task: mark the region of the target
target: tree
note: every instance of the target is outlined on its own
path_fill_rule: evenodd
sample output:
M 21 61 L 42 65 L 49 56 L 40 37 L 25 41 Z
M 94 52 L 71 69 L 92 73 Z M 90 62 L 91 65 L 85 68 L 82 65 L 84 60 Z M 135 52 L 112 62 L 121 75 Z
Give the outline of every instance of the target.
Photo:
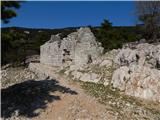
M 94 33 L 98 41 L 102 43 L 102 45 L 104 48 L 104 52 L 106 52 L 113 49 L 121 48 L 124 43 L 131 42 L 139 40 L 139 36 L 135 35 L 137 34 L 135 32 L 134 34 L 129 31 L 129 29 L 125 29 L 118 27 L 120 28 L 116 27 L 113 27 L 111 22 L 107 20 L 104 20 L 101 25 L 101 27 L 97 30 L 92 30 Z
M 104 20 L 101 24 L 102 29 L 107 30 L 113 29 L 112 28 L 112 23 L 108 20 L 104 19 Z
M 144 25 L 145 31 L 145 35 L 146 39 L 151 40 L 156 40 L 158 36 L 159 33 L 160 35 L 159 31 L 160 23 L 160 1 L 140 1 L 136 2 L 136 14 L 138 17 L 139 21 L 143 23 Z
M 10 19 L 17 16 L 17 15 L 14 9 L 18 9 L 20 6 L 20 2 L 18 1 L 1 1 L 1 19 L 3 23 L 8 23 L 9 22 L 9 18 Z

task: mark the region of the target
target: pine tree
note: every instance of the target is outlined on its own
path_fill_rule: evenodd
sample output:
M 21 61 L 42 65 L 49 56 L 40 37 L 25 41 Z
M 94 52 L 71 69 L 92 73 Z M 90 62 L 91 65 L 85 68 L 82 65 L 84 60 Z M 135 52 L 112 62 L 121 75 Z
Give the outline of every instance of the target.
M 1 1 L 1 19 L 3 23 L 8 23 L 10 19 L 17 16 L 17 15 L 14 9 L 18 9 L 20 6 L 20 2 L 18 1 Z

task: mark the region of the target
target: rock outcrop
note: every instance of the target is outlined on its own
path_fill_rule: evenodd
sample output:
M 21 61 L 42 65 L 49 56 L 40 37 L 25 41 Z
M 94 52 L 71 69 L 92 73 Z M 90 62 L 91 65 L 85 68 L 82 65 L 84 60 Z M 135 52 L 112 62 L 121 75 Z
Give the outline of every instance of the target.
M 40 62 L 44 64 L 48 64 L 54 66 L 63 66 L 74 65 L 74 67 L 75 69 L 80 67 L 86 64 L 92 63 L 92 61 L 102 54 L 103 50 L 100 43 L 96 42 L 96 39 L 93 34 L 89 28 L 80 28 L 78 31 L 70 34 L 65 38 L 61 39 L 60 38 L 58 35 L 54 36 L 54 35 L 51 36 L 51 40 L 47 42 L 43 45 L 41 47 Z
M 160 45 L 154 45 L 146 43 L 142 43 L 144 44 L 138 44 L 134 49 L 128 48 L 123 48 L 119 53 L 114 60 L 114 62 L 120 66 L 124 66 L 124 65 L 128 66 L 132 64 L 137 64 L 143 66 L 148 66 L 154 68 L 158 68 L 159 70 L 160 64 Z
M 76 70 L 71 68 L 73 67 L 71 66 L 70 68 L 66 68 L 64 73 L 68 76 L 72 77 L 72 79 L 76 80 L 80 80 L 85 82 L 89 82 L 100 83 L 105 85 L 109 85 L 111 81 L 113 71 L 116 69 L 116 65 L 114 64 L 113 59 L 119 52 L 119 50 L 113 50 L 111 51 L 110 51 L 94 60 L 93 61 L 91 64 L 88 64 L 84 66 L 83 67 Z
M 113 74 L 111 83 L 113 84 L 113 87 L 118 88 L 122 91 L 123 91 L 128 95 L 134 96 L 136 97 L 143 98 L 148 100 L 159 101 L 160 103 L 160 66 L 159 62 L 160 64 L 159 58 L 160 60 L 160 45 L 156 45 L 145 43 L 141 44 L 138 44 L 134 49 L 128 48 L 123 48 L 118 54 L 115 58 L 114 61 L 119 67 L 115 70 Z
M 7 67 L 8 65 L 7 66 L 3 66 L 1 70 L 1 88 L 3 88 L 3 89 L 13 85 L 16 84 L 26 81 L 34 79 L 37 80 L 38 78 L 37 74 L 34 73 L 29 70 L 31 69 L 20 67 Z
M 160 103 L 160 72 L 159 68 L 160 46 L 159 44 L 155 45 L 146 43 L 141 43 L 143 44 L 137 44 L 134 48 L 129 48 L 129 47 L 116 50 L 113 50 L 108 52 L 94 60 L 92 64 L 87 65 L 81 69 L 77 70 L 66 69 L 66 74 L 70 76 L 75 80 L 79 80 L 87 82 L 101 83 L 105 85 L 110 85 L 118 89 L 128 95 L 145 99 L 153 101 L 159 101 Z
M 114 71 L 113 75 L 112 80 L 113 87 L 118 88 L 122 91 L 124 91 L 127 95 L 136 96 L 134 97 L 144 98 L 148 100 L 160 101 L 160 70 L 154 69 L 148 68 L 150 67 L 135 65 L 134 65 L 127 67 L 128 66 L 123 66 L 118 69 Z

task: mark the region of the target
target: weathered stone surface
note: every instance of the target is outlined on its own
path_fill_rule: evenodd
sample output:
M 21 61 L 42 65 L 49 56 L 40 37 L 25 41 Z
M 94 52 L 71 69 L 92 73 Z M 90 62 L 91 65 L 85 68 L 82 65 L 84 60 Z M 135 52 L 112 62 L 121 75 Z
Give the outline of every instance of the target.
M 102 79 L 104 80 L 103 84 L 104 86 L 108 86 L 109 85 L 111 80 L 106 78 Z
M 160 45 L 154 45 L 146 43 L 142 43 L 144 44 L 140 44 L 136 45 L 134 49 L 127 48 L 123 48 L 118 54 L 115 58 L 114 61 L 115 63 L 121 66 L 127 65 L 128 66 L 132 64 L 135 64 L 143 66 L 143 65 L 148 66 L 152 68 L 159 68 L 160 58 Z
M 112 61 L 110 60 L 103 60 L 100 65 L 100 67 L 104 66 L 107 67 L 112 66 Z
M 77 67 L 75 65 L 71 65 L 69 69 L 67 69 L 65 73 L 71 73 L 73 79 L 75 80 L 79 80 L 87 82 L 93 82 L 97 83 L 97 82 L 101 83 L 105 85 L 109 85 L 111 80 L 113 70 L 115 69 L 115 65 L 113 63 L 113 57 L 114 59 L 117 54 L 118 54 L 119 50 L 114 50 L 107 52 L 108 53 L 102 55 L 98 57 L 94 60 L 93 61 L 91 64 L 88 64 L 82 67 L 83 68 L 78 68 L 78 70 L 77 70 L 73 67 Z M 90 74 L 93 73 L 93 75 Z M 97 75 L 94 75 L 95 74 Z
M 158 44 L 154 44 L 156 45 L 145 43 L 141 43 L 143 44 L 138 44 L 131 49 L 131 48 L 122 48 L 116 57 L 115 56 L 114 63 L 118 64 L 120 68 L 114 71 L 111 83 L 114 85 L 112 86 L 118 88 L 123 91 L 128 95 L 155 101 L 160 101 L 160 69 L 159 71 L 160 65 L 160 60 L 159 62 L 160 56 L 160 45 Z
M 34 55 L 30 56 L 27 56 L 25 62 L 25 64 L 28 64 L 32 62 L 39 62 L 40 60 L 40 56 L 38 55 Z
M 96 83 L 100 81 L 101 78 L 98 74 L 94 73 L 85 73 L 81 76 L 83 77 L 80 77 L 80 80 L 86 82 L 92 82 Z
M 125 48 L 127 49 L 122 49 L 116 57 L 114 61 L 115 63 L 121 66 L 125 65 L 129 65 L 133 63 L 133 64 L 137 62 L 138 60 L 136 56 L 136 54 L 137 54 L 135 50 L 131 50 L 130 48 Z
M 36 74 L 32 72 L 27 68 L 21 67 L 10 67 L 4 68 L 3 66 L 3 69 L 1 71 L 1 88 L 6 88 L 15 84 L 16 84 L 26 81 L 33 79 L 37 80 L 38 78 Z
M 116 70 L 113 75 L 112 79 L 113 87 L 119 88 L 119 89 L 124 91 L 127 95 L 135 96 L 136 97 L 143 98 L 149 100 L 160 101 L 160 71 L 156 69 L 152 69 L 149 67 L 141 66 L 137 65 L 133 65 L 128 67 L 127 66 L 123 66 Z
M 129 70 L 130 69 L 126 66 L 123 66 L 119 68 L 120 69 L 115 70 L 113 74 L 111 83 L 113 84 L 113 87 L 119 88 L 121 90 L 125 90 L 125 86 L 127 81 L 128 81 L 129 77 L 130 77 L 128 72 Z
M 45 44 L 41 46 L 40 53 L 40 62 L 44 64 L 46 64 L 56 66 L 62 65 L 62 60 L 61 60 L 62 58 L 61 51 L 59 47 L 59 41 L 54 41 L 56 42 L 49 43 L 45 43 Z
M 160 71 L 156 69 L 152 69 L 148 67 L 142 66 L 143 67 L 138 66 L 134 66 L 136 67 L 136 69 L 132 74 L 131 72 L 130 79 L 127 84 L 126 87 L 125 93 L 132 96 L 143 98 L 150 100 L 152 100 L 159 101 L 160 103 Z
M 50 41 L 46 42 L 45 44 L 41 46 L 41 49 L 40 62 L 44 64 L 47 64 L 55 66 L 70 65 L 72 64 L 76 66 L 75 68 L 78 68 L 86 64 L 90 63 L 99 56 L 103 52 L 103 48 L 100 46 L 101 44 L 97 42 L 96 43 L 96 39 L 93 34 L 89 28 L 81 28 L 76 32 L 72 33 L 68 35 L 69 36 L 65 38 L 64 37 L 62 41 L 58 36 L 52 36 Z

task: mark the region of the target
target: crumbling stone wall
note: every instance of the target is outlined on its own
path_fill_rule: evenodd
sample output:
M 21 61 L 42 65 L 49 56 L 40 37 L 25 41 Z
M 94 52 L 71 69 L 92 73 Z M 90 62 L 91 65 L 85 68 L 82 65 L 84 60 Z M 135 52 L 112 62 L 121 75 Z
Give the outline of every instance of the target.
M 75 65 L 75 67 L 79 67 L 84 65 L 87 64 L 92 63 L 93 59 L 95 59 L 100 55 L 102 54 L 103 50 L 100 43 L 96 42 L 96 38 L 95 37 L 89 28 L 81 28 L 76 32 L 74 32 L 70 34 L 65 38 L 62 39 L 62 41 L 58 35 L 52 35 L 50 40 L 43 45 L 41 47 L 40 58 L 40 62 L 44 64 L 48 64 L 54 66 L 62 66 L 67 64 L 68 65 Z

